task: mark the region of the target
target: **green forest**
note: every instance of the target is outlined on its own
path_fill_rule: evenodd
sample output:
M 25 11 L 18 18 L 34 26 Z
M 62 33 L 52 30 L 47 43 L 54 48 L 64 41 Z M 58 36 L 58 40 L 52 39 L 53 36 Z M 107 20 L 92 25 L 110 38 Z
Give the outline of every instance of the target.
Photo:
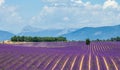
M 38 37 L 24 36 L 13 36 L 11 39 L 11 41 L 16 42 L 51 42 L 62 41 L 66 41 L 68 40 L 64 37 Z

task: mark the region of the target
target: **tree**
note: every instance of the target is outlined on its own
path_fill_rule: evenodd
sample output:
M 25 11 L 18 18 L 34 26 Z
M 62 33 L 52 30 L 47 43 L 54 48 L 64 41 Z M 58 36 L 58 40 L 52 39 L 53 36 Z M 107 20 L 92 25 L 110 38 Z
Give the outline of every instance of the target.
M 11 38 L 11 41 L 18 42 L 49 42 L 62 41 L 66 41 L 68 40 L 64 37 L 38 37 L 24 36 L 15 36 Z
M 90 45 L 90 39 L 86 39 L 86 45 Z
M 11 41 L 12 41 L 16 42 L 17 40 L 17 36 L 13 36 L 11 39 Z
M 33 42 L 39 42 L 39 38 L 37 37 L 33 37 Z
M 62 36 L 58 37 L 57 36 L 57 41 L 67 41 L 65 37 L 60 37 Z
M 98 39 L 96 39 L 96 41 L 101 41 Z
M 23 36 L 21 36 L 21 42 L 25 41 L 25 37 Z

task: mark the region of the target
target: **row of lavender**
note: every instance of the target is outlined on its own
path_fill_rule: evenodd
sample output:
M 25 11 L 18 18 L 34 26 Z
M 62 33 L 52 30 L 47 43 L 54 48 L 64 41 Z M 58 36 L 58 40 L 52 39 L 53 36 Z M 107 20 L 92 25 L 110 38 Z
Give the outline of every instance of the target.
M 43 48 L 41 43 L 35 43 L 30 47 L 29 48 L 26 44 L 24 45 L 10 45 L 0 44 L 0 70 L 119 70 L 120 68 L 120 43 L 118 42 L 93 42 L 88 46 L 83 42 L 46 42 L 44 46 Z M 40 46 L 38 47 L 33 47 L 37 45 L 36 44 Z M 52 47 L 53 45 L 54 47 L 54 48 Z M 63 47 L 60 47 L 61 46 Z M 50 48 L 51 47 L 53 48 Z

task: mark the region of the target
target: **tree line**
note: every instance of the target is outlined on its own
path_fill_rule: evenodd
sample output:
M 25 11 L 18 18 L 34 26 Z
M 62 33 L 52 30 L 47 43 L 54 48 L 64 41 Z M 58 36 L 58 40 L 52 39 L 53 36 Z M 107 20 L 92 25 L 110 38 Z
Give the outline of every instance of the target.
M 120 41 L 120 37 L 118 35 L 117 37 L 113 37 L 109 39 L 103 40 L 97 39 L 93 41 Z
M 118 37 L 114 37 L 110 39 L 107 40 L 114 41 L 120 41 L 120 37 L 116 36 Z
M 11 39 L 11 41 L 16 42 L 49 42 L 62 41 L 66 41 L 68 40 L 64 37 L 38 37 L 24 36 L 13 36 Z

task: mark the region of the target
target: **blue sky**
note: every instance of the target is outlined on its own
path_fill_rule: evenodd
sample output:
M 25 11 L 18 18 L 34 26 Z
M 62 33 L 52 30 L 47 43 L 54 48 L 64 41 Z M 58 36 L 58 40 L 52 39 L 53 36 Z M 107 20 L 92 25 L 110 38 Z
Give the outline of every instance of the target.
M 74 28 L 91 27 L 109 26 L 115 25 L 119 25 L 120 23 L 120 0 L 0 0 L 0 30 L 3 30 L 8 31 L 14 33 L 19 33 L 22 29 L 23 28 L 28 25 L 39 28 L 46 29 L 55 29 Z

